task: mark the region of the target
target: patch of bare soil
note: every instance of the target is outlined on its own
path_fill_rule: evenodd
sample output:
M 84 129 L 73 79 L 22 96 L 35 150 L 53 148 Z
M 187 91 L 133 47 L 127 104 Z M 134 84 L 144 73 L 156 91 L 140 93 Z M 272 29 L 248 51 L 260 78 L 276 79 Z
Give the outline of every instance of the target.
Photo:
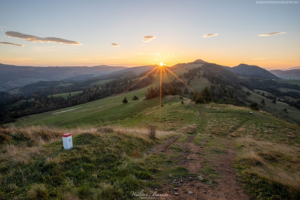
M 237 181 L 233 165 L 234 160 L 235 156 L 235 150 L 233 146 L 229 140 L 226 140 L 227 149 L 226 154 L 218 155 L 218 159 L 212 158 L 205 158 L 199 155 L 205 155 L 207 152 L 199 145 L 193 143 L 194 136 L 188 139 L 188 141 L 180 145 L 185 147 L 190 151 L 181 154 L 185 157 L 178 165 L 187 168 L 191 174 L 187 177 L 183 177 L 178 180 L 173 180 L 170 184 L 165 186 L 165 189 L 171 185 L 175 188 L 171 190 L 167 189 L 164 193 L 168 193 L 168 196 L 159 199 L 186 199 L 191 200 L 195 199 L 208 200 L 212 199 L 221 200 L 241 200 L 239 199 L 247 200 L 251 198 L 243 191 L 241 184 Z M 196 173 L 201 175 L 201 169 L 203 169 L 204 162 L 206 163 L 208 162 L 220 176 L 220 178 L 216 179 L 217 183 L 213 183 L 210 181 L 205 181 L 202 176 L 195 175 Z M 203 140 L 202 145 L 209 141 L 207 140 Z M 166 153 L 172 153 L 172 151 L 166 151 Z
M 170 138 L 162 144 L 156 146 L 152 148 L 147 151 L 147 155 L 150 155 L 154 153 L 158 153 L 165 152 L 168 148 L 171 145 L 177 141 L 181 136 L 182 135 L 177 135 L 179 136 L 174 136 Z

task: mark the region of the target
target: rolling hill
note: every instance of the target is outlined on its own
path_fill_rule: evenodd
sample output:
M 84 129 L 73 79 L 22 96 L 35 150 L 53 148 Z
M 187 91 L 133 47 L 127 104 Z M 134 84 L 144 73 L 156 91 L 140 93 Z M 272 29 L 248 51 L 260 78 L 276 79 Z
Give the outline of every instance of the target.
M 248 77 L 253 77 L 267 79 L 279 79 L 278 77 L 266 70 L 258 66 L 253 65 L 241 64 L 237 66 L 230 68 L 232 67 L 223 67 L 230 71 L 243 76 Z
M 193 62 L 184 64 L 176 65 L 170 69 L 188 85 L 185 85 L 168 72 L 164 77 L 163 80 L 179 86 L 182 91 L 187 90 L 188 94 L 184 94 L 190 99 L 195 92 L 200 93 L 205 87 L 209 88 L 214 102 L 226 103 L 243 106 L 248 105 L 254 101 L 258 103 L 260 108 L 277 116 L 298 124 L 300 123 L 299 112 L 297 108 L 299 105 L 300 96 L 299 94 L 300 90 L 299 86 L 271 80 L 248 77 L 249 78 L 242 77 L 218 65 L 205 62 L 205 64 L 200 64 Z M 116 85 L 119 75 L 131 73 L 128 68 L 120 74 L 116 72 L 107 76 L 108 79 L 93 79 L 83 82 L 74 83 L 68 82 L 42 82 L 29 85 L 16 90 L 12 90 L 10 94 L 32 95 L 38 93 L 42 89 L 44 95 L 56 97 L 64 96 L 65 100 L 64 107 L 72 105 L 76 102 L 76 98 L 80 99 L 84 102 L 91 101 L 87 99 L 96 100 L 95 95 L 102 98 L 107 96 L 102 94 L 118 94 L 120 91 L 120 86 Z M 144 88 L 139 90 L 136 96 L 143 98 L 149 87 L 158 88 L 159 86 L 158 75 L 151 84 Z M 45 110 L 52 110 L 61 106 L 59 105 L 54 106 L 49 99 L 43 103 L 49 104 Z M 139 80 L 139 76 L 127 76 L 129 81 L 132 77 L 131 84 Z M 19 99 L 21 100 L 12 102 L 12 105 L 19 105 L 18 102 L 23 102 L 27 100 Z M 275 104 L 272 103 L 274 95 L 279 103 Z M 111 87 L 113 84 L 115 88 L 107 90 L 103 87 Z M 267 106 L 261 104 L 262 99 L 265 99 Z M 42 110 L 38 112 L 29 111 L 31 113 L 46 112 Z M 95 96 L 86 96 L 90 92 Z M 68 101 L 68 96 L 72 97 L 73 100 Z M 255 89 L 261 92 L 259 94 L 254 92 Z M 140 68 L 149 69 L 149 66 Z M 81 92 L 86 89 L 85 95 Z M 21 110 L 16 110 L 16 113 L 21 112 Z M 43 99 L 45 97 L 40 97 L 39 100 Z M 265 94 L 272 94 L 270 95 L 262 96 Z M 28 99 L 32 99 L 31 95 Z M 19 109 L 17 107 L 12 109 Z M 284 110 L 287 109 L 289 113 Z
M 285 79 L 293 79 L 300 80 L 300 69 L 293 69 L 291 70 L 285 70 L 287 71 L 281 70 L 271 70 L 270 72 L 280 78 Z
M 243 100 L 259 102 L 263 98 L 262 91 L 251 90 L 235 84 L 244 84 L 249 87 L 252 79 L 242 77 L 215 64 L 190 63 L 182 65 L 171 71 L 188 85 L 179 85 L 179 80 L 169 73 L 164 74 L 162 80 L 187 89 L 189 93 L 182 97 L 175 95 L 164 95 L 161 101 L 158 97 L 148 100 L 144 99 L 149 87 L 159 87 L 160 79 L 157 75 L 149 86 L 78 105 L 21 118 L 16 122 L 0 128 L 0 174 L 0 199 L 22 198 L 35 199 L 133 199 L 133 192 L 151 194 L 156 193 L 169 195 L 165 199 L 179 198 L 184 199 L 213 199 L 219 197 L 230 199 L 248 199 L 252 198 L 269 199 L 296 199 L 300 198 L 299 184 L 300 176 L 299 167 L 300 137 L 299 126 L 288 122 L 263 111 L 254 111 L 248 107 L 230 105 L 230 101 L 237 103 Z M 200 92 L 206 87 L 210 88 L 212 96 L 221 98 L 212 103 L 195 104 L 188 97 L 196 92 Z M 74 149 L 66 151 L 62 148 L 61 135 L 68 132 L 73 134 Z M 288 105 L 281 102 L 274 106 L 270 100 L 266 100 L 266 109 L 280 113 Z M 148 124 L 157 127 L 156 140 L 151 140 L 148 135 Z M 299 109 L 289 108 L 285 118 L 299 116 Z M 128 104 L 121 103 L 124 97 L 128 98 Z M 139 100 L 132 100 L 135 95 Z M 246 92 L 253 93 L 247 97 Z

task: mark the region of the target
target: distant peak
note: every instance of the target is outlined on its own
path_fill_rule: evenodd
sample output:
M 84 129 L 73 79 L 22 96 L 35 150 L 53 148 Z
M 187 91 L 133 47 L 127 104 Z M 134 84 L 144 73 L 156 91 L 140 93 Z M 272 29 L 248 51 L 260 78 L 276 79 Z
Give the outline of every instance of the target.
M 202 59 L 198 59 L 193 62 L 191 63 L 196 64 L 204 64 L 209 62 L 203 61 Z

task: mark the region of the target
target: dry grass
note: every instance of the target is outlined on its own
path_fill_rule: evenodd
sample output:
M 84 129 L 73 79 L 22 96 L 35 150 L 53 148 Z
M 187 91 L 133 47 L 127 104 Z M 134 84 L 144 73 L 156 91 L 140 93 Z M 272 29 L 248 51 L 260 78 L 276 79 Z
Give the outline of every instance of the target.
M 195 123 L 194 125 L 189 125 L 184 127 L 180 129 L 181 132 L 187 134 L 194 134 L 196 131 L 198 127 Z
M 30 190 L 29 190 L 27 194 L 27 198 L 31 200 L 46 199 L 49 195 L 47 190 L 44 184 L 36 184 L 32 186 Z
M 112 127 L 108 126 L 99 128 L 93 127 L 88 127 L 72 129 L 51 128 L 47 127 L 39 126 L 30 126 L 32 127 L 19 128 L 13 127 L 5 128 L 1 128 L 0 131 L 5 137 L 16 138 L 21 141 L 18 144 L 10 142 L 10 140 L 6 140 L 0 148 L 0 159 L 9 163 L 9 165 L 27 164 L 32 160 L 39 157 L 39 156 L 43 155 L 43 146 L 52 142 L 59 140 L 61 140 L 62 134 L 67 133 L 72 133 L 72 136 L 75 137 L 80 134 L 85 133 L 100 135 L 104 136 L 113 132 L 120 134 L 141 138 L 147 141 L 150 141 L 148 131 L 146 128 L 142 129 L 132 128 L 116 127 Z M 179 134 L 173 131 L 156 131 L 156 137 L 158 140 L 162 140 L 177 134 Z M 46 163 L 54 162 L 59 162 L 51 158 L 47 158 Z M 135 157 L 140 154 L 137 152 L 131 156 Z
M 253 139 L 250 137 L 246 137 L 244 138 L 239 138 L 237 139 L 239 146 L 243 148 L 242 152 L 237 159 L 238 162 L 246 162 L 250 165 L 249 172 L 257 175 L 273 182 L 289 187 L 293 188 L 299 191 L 300 189 L 300 147 L 291 146 L 284 144 L 275 143 L 267 141 L 261 141 Z

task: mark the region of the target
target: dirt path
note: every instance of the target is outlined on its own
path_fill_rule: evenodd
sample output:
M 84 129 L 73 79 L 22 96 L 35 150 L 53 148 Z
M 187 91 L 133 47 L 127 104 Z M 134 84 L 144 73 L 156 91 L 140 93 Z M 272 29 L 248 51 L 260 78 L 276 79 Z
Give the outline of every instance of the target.
M 165 142 L 162 144 L 156 146 L 152 148 L 147 151 L 147 155 L 152 155 L 150 154 L 156 153 L 165 152 L 169 146 L 176 142 L 181 136 L 180 134 L 179 136 L 175 136 L 170 138 Z
M 165 190 L 164 194 L 168 193 L 168 196 L 160 199 L 174 199 L 191 200 L 195 199 L 208 200 L 214 199 L 219 200 L 249 200 L 250 198 L 244 191 L 240 183 L 236 179 L 235 171 L 233 165 L 235 157 L 235 150 L 231 141 L 226 138 L 222 138 L 224 148 L 222 151 L 215 146 L 208 145 L 209 142 L 215 138 L 209 137 L 204 139 L 198 144 L 194 144 L 195 135 L 189 137 L 187 141 L 183 142 L 176 141 L 179 137 L 169 139 L 165 144 L 156 148 L 156 152 L 159 151 L 168 154 L 175 153 L 168 147 L 172 144 L 175 144 L 181 147 L 184 151 L 180 152 L 181 159 L 178 161 L 177 166 L 185 167 L 189 171 L 190 175 L 176 180 L 177 179 L 172 180 L 169 184 L 164 186 Z M 212 153 L 213 150 L 220 150 L 221 153 Z M 170 187 L 174 189 L 166 189 Z

